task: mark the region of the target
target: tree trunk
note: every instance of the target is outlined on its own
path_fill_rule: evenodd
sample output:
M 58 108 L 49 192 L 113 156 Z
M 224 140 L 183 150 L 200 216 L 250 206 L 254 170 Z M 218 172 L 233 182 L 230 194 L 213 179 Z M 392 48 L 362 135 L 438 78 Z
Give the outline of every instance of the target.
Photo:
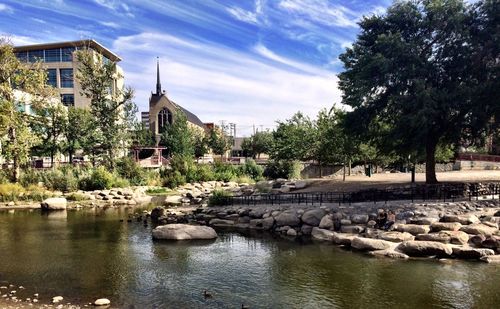
M 343 181 L 347 180 L 346 179 L 346 164 L 344 160 L 343 165 Z
M 426 146 L 426 183 L 429 184 L 435 184 L 438 182 L 436 177 L 435 166 L 435 154 L 437 146 L 437 140 L 433 139 L 431 139 L 427 141 Z
M 52 169 L 54 166 L 54 153 L 51 149 L 50 156 L 50 164 L 52 165 L 50 165 Z
M 348 161 L 348 176 L 351 176 L 352 168 L 352 163 L 350 158 Z

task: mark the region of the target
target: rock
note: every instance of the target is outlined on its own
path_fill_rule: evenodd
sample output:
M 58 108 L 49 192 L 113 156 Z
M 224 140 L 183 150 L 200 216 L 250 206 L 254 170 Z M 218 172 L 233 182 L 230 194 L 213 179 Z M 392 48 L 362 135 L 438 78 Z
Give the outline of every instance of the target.
M 352 225 L 352 224 L 351 220 L 347 219 L 342 219 L 341 218 L 340 223 L 342 226 L 345 225 Z
M 498 231 L 498 229 L 485 225 L 481 223 L 477 223 L 475 224 L 467 225 L 460 228 L 460 231 L 466 232 L 466 233 L 475 235 L 479 234 L 487 236 L 490 236 L 494 234 Z
M 354 224 L 365 224 L 369 221 L 369 217 L 368 215 L 360 214 L 356 214 L 351 216 L 351 222 Z
M 394 259 L 407 259 L 410 257 L 409 256 L 403 253 L 390 249 L 385 249 L 383 250 L 379 250 L 371 251 L 370 254 L 376 256 L 393 258 Z
M 290 192 L 292 188 L 294 188 L 293 186 L 289 185 L 283 185 L 277 190 L 281 193 L 286 193 Z
M 406 232 L 415 235 L 427 233 L 430 231 L 430 227 L 426 225 L 405 224 L 404 224 L 395 224 L 394 229 L 397 231 L 402 232 Z
M 481 242 L 481 246 L 487 248 L 492 249 L 496 249 L 500 248 L 500 237 L 496 236 L 493 235 L 493 236 L 484 237 L 486 238 Z
M 463 225 L 473 224 L 481 221 L 476 217 L 478 216 L 473 215 L 469 214 L 471 215 L 445 215 L 441 218 L 441 222 L 456 222 L 460 223 Z
M 435 222 L 431 224 L 430 227 L 431 232 L 437 232 L 445 230 L 452 231 L 459 231 L 462 226 L 462 224 L 458 222 Z
M 452 249 L 453 251 L 453 255 L 458 258 L 463 259 L 479 259 L 485 256 L 490 256 L 495 254 L 494 250 L 488 249 L 479 248 L 463 247 L 453 247 Z
M 494 264 L 500 263 L 500 255 L 488 255 L 490 256 L 485 256 L 479 259 L 482 261 L 489 263 L 496 263 Z
M 366 251 L 382 250 L 391 248 L 392 245 L 393 247 L 393 243 L 384 240 L 376 239 L 364 238 L 358 237 L 354 237 L 351 242 L 351 247 L 352 247 L 359 250 Z
M 302 225 L 301 229 L 301 233 L 304 235 L 311 235 L 312 230 L 313 226 L 308 225 L 304 224 L 305 225 Z
M 268 230 L 272 228 L 275 222 L 275 221 L 274 217 L 268 217 L 263 219 L 262 220 L 262 226 L 264 230 Z
M 258 219 L 262 218 L 265 213 L 265 210 L 261 209 L 254 209 L 249 212 L 249 216 L 252 218 Z
M 230 220 L 218 219 L 217 218 L 209 221 L 209 225 L 211 226 L 220 227 L 230 227 L 234 225 L 234 221 Z
M 301 219 L 305 224 L 313 226 L 319 226 L 320 223 L 323 217 L 325 216 L 326 212 L 325 210 L 318 208 L 317 209 L 313 209 L 311 210 L 305 211 L 301 218 Z
M 300 220 L 296 210 L 285 210 L 275 217 L 276 224 L 278 227 L 281 226 L 299 226 L 300 224 Z
M 63 297 L 61 296 L 56 296 L 52 298 L 52 303 L 58 303 L 63 300 Z
M 430 225 L 433 223 L 438 221 L 438 218 L 428 217 L 423 217 L 421 218 L 414 218 L 410 220 L 411 225 L 412 224 L 421 225 Z
M 478 247 L 482 246 L 482 243 L 485 239 L 486 241 L 486 236 L 482 235 L 474 235 L 469 238 L 469 242 L 474 245 Z M 465 233 L 464 231 L 463 233 Z
M 307 182 L 302 180 L 299 180 L 295 181 L 295 188 L 298 189 L 303 189 L 307 187 Z
M 94 303 L 95 306 L 105 306 L 110 305 L 111 301 L 105 298 L 100 298 L 102 299 L 97 299 Z
M 333 238 L 333 242 L 338 245 L 352 246 L 351 245 L 351 243 L 354 238 L 358 236 L 351 234 L 338 233 L 334 233 Z
M 376 225 L 376 221 L 372 220 L 369 220 L 367 223 L 367 227 L 372 228 L 374 228 Z
M 361 226 L 353 225 L 342 225 L 340 229 L 340 233 L 358 234 L 364 231 L 365 228 Z
M 150 216 L 152 221 L 154 222 L 158 222 L 158 219 L 163 216 L 165 215 L 165 209 L 161 207 L 156 207 L 151 210 L 151 214 Z
M 159 226 L 154 229 L 152 233 L 153 239 L 181 240 L 208 239 L 213 239 L 217 238 L 217 234 L 213 228 L 206 226 L 198 226 L 183 224 L 169 224 L 167 225 Z
M 334 232 L 328 230 L 322 229 L 315 227 L 313 227 L 312 230 L 311 234 L 312 238 L 319 240 L 326 241 L 332 241 L 333 239 Z
M 57 198 L 50 198 L 46 199 L 40 204 L 42 210 L 65 210 L 67 207 L 67 202 L 66 198 L 59 197 Z
M 286 234 L 288 236 L 294 237 L 297 236 L 297 232 L 293 229 L 292 228 L 288 229 L 288 230 Z
M 171 196 L 167 196 L 165 200 L 165 203 L 168 205 L 177 205 L 181 204 L 183 199 L 182 196 L 173 195 Z
M 380 234 L 384 231 L 378 229 L 370 228 L 367 227 L 361 234 L 362 237 L 369 238 L 379 238 Z
M 331 230 L 334 228 L 333 217 L 331 214 L 327 214 L 329 215 L 325 215 L 321 220 L 319 226 L 319 228 Z
M 406 241 L 400 244 L 399 244 L 396 250 L 408 255 L 409 256 L 413 256 L 417 257 L 424 256 L 431 256 L 446 257 L 452 255 L 452 246 L 438 242 L 432 241 Z
M 416 235 L 415 239 L 421 241 L 431 241 L 435 242 L 446 243 L 447 244 L 451 242 L 451 237 L 445 233 L 440 232 L 436 233 L 420 234 Z
M 401 242 L 410 240 L 414 240 L 415 238 L 412 234 L 405 232 L 389 231 L 391 232 L 385 232 L 381 233 L 380 238 L 380 239 L 393 242 Z

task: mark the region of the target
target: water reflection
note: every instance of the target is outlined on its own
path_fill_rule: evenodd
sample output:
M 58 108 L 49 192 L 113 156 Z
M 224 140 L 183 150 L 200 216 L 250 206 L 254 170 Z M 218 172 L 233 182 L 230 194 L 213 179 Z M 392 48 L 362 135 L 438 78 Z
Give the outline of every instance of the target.
M 119 306 L 141 308 L 240 308 L 242 303 L 253 308 L 357 308 L 364 307 L 381 308 L 404 307 L 441 308 L 493 308 L 500 300 L 500 288 L 497 282 L 500 272 L 500 267 L 476 263 L 460 262 L 445 264 L 425 260 L 401 261 L 369 257 L 330 245 L 284 240 L 261 233 L 243 235 L 223 234 L 214 242 L 179 242 L 151 241 L 151 228 L 144 227 L 141 222 L 119 222 L 127 217 L 131 210 L 97 209 L 42 214 L 37 211 L 0 212 L 0 281 L 5 280 L 26 286 L 33 293 L 40 292 L 42 301 L 48 301 L 52 296 L 61 294 L 71 302 L 88 302 L 100 297 L 106 297 Z M 211 299 L 204 299 L 202 292 L 206 289 L 215 296 Z

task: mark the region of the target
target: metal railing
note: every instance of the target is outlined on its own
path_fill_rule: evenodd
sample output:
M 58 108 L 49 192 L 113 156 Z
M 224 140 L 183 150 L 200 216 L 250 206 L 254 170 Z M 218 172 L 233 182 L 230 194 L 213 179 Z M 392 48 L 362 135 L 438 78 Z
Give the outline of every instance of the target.
M 422 185 L 383 189 L 369 189 L 357 191 L 345 192 L 332 192 L 282 193 L 256 194 L 245 196 L 234 196 L 226 197 L 222 202 L 226 205 L 271 205 L 294 204 L 312 205 L 333 204 L 348 204 L 360 202 L 372 202 L 374 203 L 400 200 L 423 201 L 438 201 L 449 202 L 478 199 L 482 196 L 487 196 L 493 199 L 500 199 L 500 182 L 490 183 L 484 184 L 471 183 L 451 184 Z

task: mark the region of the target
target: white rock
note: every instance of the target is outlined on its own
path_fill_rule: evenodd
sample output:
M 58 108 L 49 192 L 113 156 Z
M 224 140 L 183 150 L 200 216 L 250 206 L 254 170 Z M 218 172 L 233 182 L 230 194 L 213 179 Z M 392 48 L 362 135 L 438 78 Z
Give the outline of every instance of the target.
M 97 299 L 94 303 L 95 306 L 105 306 L 110 304 L 111 303 L 109 299 L 103 298 L 99 298 L 101 299 Z
M 153 239 L 180 240 L 207 239 L 213 239 L 217 238 L 217 234 L 213 228 L 206 226 L 199 226 L 184 224 L 166 224 L 168 225 L 159 226 L 155 228 L 152 232 Z
M 42 209 L 45 210 L 65 210 L 67 207 L 67 202 L 66 198 L 62 198 L 60 197 L 58 198 L 50 198 L 46 199 L 40 204 Z
M 63 297 L 61 296 L 56 296 L 52 298 L 52 303 L 58 303 L 63 300 Z

